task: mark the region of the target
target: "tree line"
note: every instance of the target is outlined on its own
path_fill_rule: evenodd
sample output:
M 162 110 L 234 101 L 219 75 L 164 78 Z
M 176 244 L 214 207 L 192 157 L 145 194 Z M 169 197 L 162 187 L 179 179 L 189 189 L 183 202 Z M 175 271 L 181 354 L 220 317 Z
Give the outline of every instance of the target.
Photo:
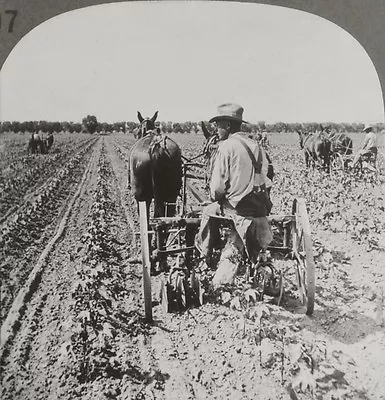
M 91 133 L 111 133 L 115 131 L 130 133 L 139 127 L 139 123 L 130 121 L 122 121 L 111 123 L 103 122 L 99 122 L 95 115 L 88 115 L 79 122 L 71 122 L 32 121 L 6 121 L 0 122 L 0 133 L 7 132 L 23 133 L 39 131 L 50 133 L 68 132 L 73 133 L 78 133 L 82 132 Z M 364 127 L 363 123 L 308 122 L 302 123 L 291 123 L 279 122 L 270 124 L 260 121 L 255 124 L 243 124 L 242 130 L 249 133 L 255 133 L 265 131 L 269 133 L 278 133 L 293 132 L 300 130 L 312 132 L 321 131 L 326 128 L 336 132 L 360 132 Z M 167 121 L 165 122 L 157 122 L 157 125 L 163 133 L 171 133 L 175 132 L 182 133 L 200 133 L 200 122 L 187 121 L 185 122 L 177 122 Z M 385 127 L 385 123 L 379 123 L 374 125 L 374 130 L 378 132 L 382 131 Z

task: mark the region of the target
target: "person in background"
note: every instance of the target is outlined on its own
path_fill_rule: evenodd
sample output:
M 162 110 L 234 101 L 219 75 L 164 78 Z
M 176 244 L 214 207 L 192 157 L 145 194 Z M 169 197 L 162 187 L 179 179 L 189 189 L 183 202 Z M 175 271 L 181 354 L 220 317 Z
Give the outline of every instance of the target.
M 376 133 L 373 131 L 373 127 L 370 125 L 366 125 L 363 130 L 366 134 L 363 143 L 359 149 L 354 159 L 352 166 L 353 168 L 356 166 L 360 159 L 364 159 L 371 160 L 375 163 L 377 155 L 378 149 L 378 141 Z
M 262 134 L 261 143 L 263 147 L 267 148 L 268 145 L 269 147 L 268 135 L 266 131 L 263 131 Z

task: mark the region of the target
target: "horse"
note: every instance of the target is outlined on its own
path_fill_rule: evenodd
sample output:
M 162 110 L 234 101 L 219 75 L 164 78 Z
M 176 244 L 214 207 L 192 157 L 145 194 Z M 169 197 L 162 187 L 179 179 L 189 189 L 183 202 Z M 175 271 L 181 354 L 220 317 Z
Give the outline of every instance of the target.
M 330 172 L 330 165 L 331 145 L 330 141 L 324 133 L 320 132 L 311 133 L 307 133 L 297 130 L 299 136 L 300 146 L 304 151 L 305 161 L 307 169 L 312 165 L 314 169 L 316 163 L 321 164 L 322 168 L 328 172 Z
M 39 153 L 44 154 L 46 151 L 46 146 L 39 133 L 35 132 L 36 133 L 32 133 L 28 143 L 28 147 L 27 150 L 33 154 Z
M 141 137 L 137 140 L 131 149 L 129 157 L 129 186 L 134 197 L 137 202 L 145 201 L 147 205 L 147 212 L 149 217 L 149 209 L 152 199 L 154 199 L 154 218 L 166 216 L 166 203 L 172 203 L 167 205 L 167 216 L 175 216 L 176 210 L 175 203 L 182 186 L 182 159 L 181 150 L 175 141 L 167 136 L 160 134 L 160 130 L 156 129 L 155 123 L 158 113 L 157 111 L 152 118 L 143 118 L 138 111 L 138 118 L 140 122 L 140 133 Z
M 202 120 L 201 127 L 206 141 L 203 152 L 206 158 L 207 162 L 206 174 L 205 177 L 206 185 L 208 185 L 215 158 L 215 154 L 218 147 L 219 138 L 216 133 L 210 133 Z M 265 148 L 260 144 L 261 151 L 265 154 L 268 164 L 267 176 L 272 182 L 275 175 L 274 169 L 272 161 Z M 267 188 L 268 193 L 270 195 L 271 187 Z
M 49 133 L 47 138 L 45 140 L 44 138 L 45 149 L 46 147 L 46 152 L 48 153 L 52 146 L 54 141 L 54 138 L 52 133 Z

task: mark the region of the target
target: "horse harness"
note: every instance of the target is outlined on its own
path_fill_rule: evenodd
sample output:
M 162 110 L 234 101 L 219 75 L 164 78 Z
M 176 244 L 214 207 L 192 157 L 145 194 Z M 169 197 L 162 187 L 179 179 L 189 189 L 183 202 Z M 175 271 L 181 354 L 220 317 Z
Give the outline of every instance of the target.
M 249 147 L 244 140 L 240 137 L 238 136 L 233 137 L 238 140 L 239 143 L 241 143 L 247 152 L 251 160 L 256 174 L 261 174 L 262 166 L 262 153 L 261 148 L 258 144 L 258 158 L 256 159 L 253 153 Z M 266 191 L 266 186 L 267 185 L 263 184 L 259 186 L 254 186 L 253 191 L 256 193 L 262 192 Z
M 262 159 L 263 159 L 261 147 L 258 144 L 258 158 L 256 159 L 253 153 L 250 148 L 242 138 L 238 136 L 233 136 L 233 138 L 237 140 L 244 148 L 247 152 L 250 158 L 256 174 L 261 174 L 262 166 Z M 210 176 L 211 178 L 214 166 L 214 158 L 218 148 L 217 142 L 219 138 L 218 135 L 212 135 L 205 146 L 204 153 L 207 157 L 211 155 L 209 162 L 211 161 L 209 167 Z M 264 185 L 254 187 L 253 191 L 257 193 L 265 190 L 266 188 L 265 183 Z
M 154 130 L 147 132 L 155 134 L 151 141 L 149 148 L 149 153 L 151 158 L 154 151 L 156 147 L 160 147 L 167 152 L 168 152 L 166 144 L 167 136 L 159 133 L 155 130 Z

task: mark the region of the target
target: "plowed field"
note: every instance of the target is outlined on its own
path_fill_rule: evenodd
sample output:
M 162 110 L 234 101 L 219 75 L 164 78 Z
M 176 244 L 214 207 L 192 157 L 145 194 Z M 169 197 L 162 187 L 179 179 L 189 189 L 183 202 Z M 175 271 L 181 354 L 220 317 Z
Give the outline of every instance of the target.
M 128 152 L 134 141 L 131 135 L 90 136 L 62 134 L 58 136 L 49 155 L 26 155 L 23 139 L 1 138 L 0 224 L 1 302 L 1 399 L 261 399 L 385 399 L 384 268 L 384 175 L 358 178 L 348 174 L 327 175 L 316 171 L 306 171 L 296 136 L 288 134 L 272 137 L 270 152 L 277 174 L 273 191 L 274 213 L 289 213 L 294 197 L 305 197 L 311 222 L 317 279 L 314 315 L 308 318 L 299 304 L 288 299 L 279 306 L 267 297 L 262 303 L 243 297 L 244 293 L 229 292 L 201 306 L 182 313 L 164 314 L 160 305 L 156 278 L 153 278 L 154 324 L 148 325 L 143 320 L 142 266 L 132 261 L 140 256 L 139 230 L 136 206 L 127 187 L 127 168 Z M 173 135 L 187 157 L 198 155 L 203 145 L 203 138 L 198 135 Z

